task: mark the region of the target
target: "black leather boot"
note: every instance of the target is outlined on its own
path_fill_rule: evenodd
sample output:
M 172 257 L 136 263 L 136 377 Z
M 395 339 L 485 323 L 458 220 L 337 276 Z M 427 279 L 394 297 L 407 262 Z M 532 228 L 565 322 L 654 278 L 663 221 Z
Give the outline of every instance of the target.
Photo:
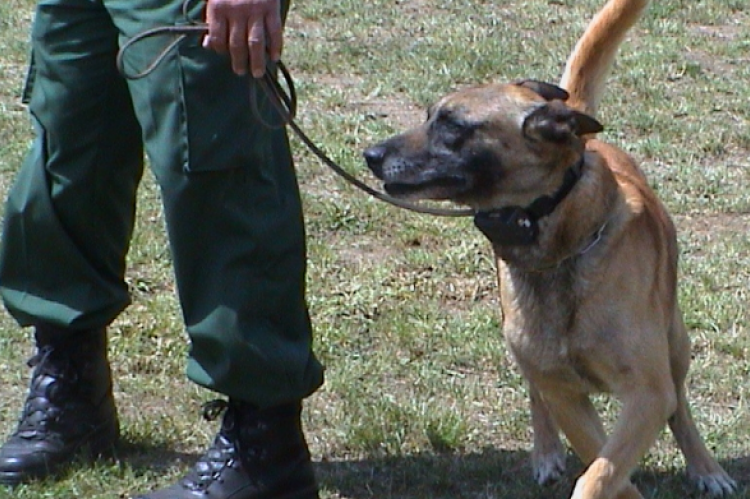
M 279 406 L 259 411 L 249 404 L 231 399 L 228 403 L 222 400 L 211 402 L 204 406 L 204 417 L 209 420 L 217 418 L 221 411 L 225 411 L 220 430 L 213 443 L 184 478 L 170 487 L 138 497 L 138 499 L 318 499 L 318 490 L 308 448 L 302 431 L 300 418 L 301 404 L 297 403 Z
M 119 426 L 112 391 L 111 375 L 106 352 L 107 341 L 105 329 L 73 332 L 40 325 L 35 332 L 38 351 L 29 361 L 29 366 L 34 368 L 27 398 L 16 430 L 0 448 L 0 484 L 15 485 L 31 479 L 49 477 L 71 462 L 110 453 L 119 435 Z

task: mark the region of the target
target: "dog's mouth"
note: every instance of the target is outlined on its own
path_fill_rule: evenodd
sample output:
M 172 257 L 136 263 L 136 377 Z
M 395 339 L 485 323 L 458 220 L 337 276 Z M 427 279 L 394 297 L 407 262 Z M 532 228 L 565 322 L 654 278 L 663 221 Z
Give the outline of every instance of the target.
M 469 186 L 469 182 L 466 177 L 458 175 L 450 175 L 446 176 L 436 177 L 426 180 L 410 182 L 406 181 L 390 181 L 384 183 L 384 188 L 389 195 L 401 198 L 444 200 L 451 200 L 461 193 L 466 191 Z
M 403 155 L 397 142 L 396 146 L 388 144 L 402 139 L 391 139 L 391 140 L 366 149 L 363 154 L 369 168 L 377 178 L 383 181 L 383 187 L 388 194 L 394 197 L 416 201 L 423 200 L 453 201 L 473 188 L 474 178 L 466 170 L 461 163 L 451 156 L 445 155 L 438 157 L 432 154 Z

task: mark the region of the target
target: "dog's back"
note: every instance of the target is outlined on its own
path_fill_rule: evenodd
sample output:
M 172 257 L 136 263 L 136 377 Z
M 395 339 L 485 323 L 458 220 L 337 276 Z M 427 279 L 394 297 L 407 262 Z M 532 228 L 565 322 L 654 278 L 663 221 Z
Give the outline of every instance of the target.
M 618 51 L 627 34 L 640 18 L 649 4 L 649 0 L 609 0 L 589 24 L 568 58 L 559 85 L 570 93 L 565 105 L 595 117 L 606 86 L 606 81 Z M 651 232 L 663 232 L 653 236 L 662 240 L 654 246 L 667 248 L 666 262 L 662 262 L 670 267 L 675 266 L 677 258 L 676 239 L 672 222 L 663 206 L 648 185 L 646 177 L 633 159 L 619 148 L 591 137 L 587 142 L 587 149 L 596 152 L 607 159 L 606 163 L 612 171 L 634 215 L 645 212 L 650 214 L 656 227 L 651 227 Z M 670 270 L 670 280 L 675 279 L 676 268 Z
M 679 309 L 676 300 L 678 254 L 676 232 L 672 221 L 666 209 L 650 187 L 646 178 L 636 161 L 620 148 L 591 136 L 586 141 L 586 150 L 595 152 L 602 158 L 618 183 L 623 202 L 628 207 L 623 213 L 623 244 L 617 245 L 620 253 L 638 252 L 638 244 L 654 248 L 653 277 L 657 289 L 661 290 L 666 301 L 664 306 L 679 315 Z M 606 87 L 606 81 L 619 49 L 628 33 L 641 17 L 649 4 L 649 0 L 609 0 L 593 18 L 576 44 L 567 61 L 559 85 L 570 93 L 565 105 L 595 117 Z M 629 240 L 634 240 L 632 246 L 625 243 Z

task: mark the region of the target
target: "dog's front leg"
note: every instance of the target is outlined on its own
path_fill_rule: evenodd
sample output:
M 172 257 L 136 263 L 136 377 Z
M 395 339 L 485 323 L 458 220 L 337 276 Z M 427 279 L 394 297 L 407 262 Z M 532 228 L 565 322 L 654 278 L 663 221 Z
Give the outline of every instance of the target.
M 597 413 L 587 394 L 579 392 L 573 392 L 552 389 L 543 394 L 546 404 L 555 420 L 565 434 L 576 453 L 584 463 L 596 463 L 607 441 L 605 430 Z M 612 488 L 603 488 L 596 490 L 590 487 L 585 487 L 585 474 L 578 481 L 572 497 L 576 499 L 600 499 L 604 498 L 629 499 L 642 499 L 641 495 L 633 485 L 629 483 L 619 486 L 622 490 L 618 492 Z M 593 470 L 589 467 L 588 472 Z
M 541 485 L 548 485 L 560 479 L 565 470 L 565 451 L 559 437 L 559 430 L 540 394 L 532 382 L 529 382 L 530 406 L 533 434 L 532 466 L 535 480 Z
M 657 376 L 634 383 L 629 383 L 630 389 L 621 396 L 623 407 L 613 430 L 600 452 L 577 482 L 571 499 L 606 499 L 610 498 L 625 499 L 642 497 L 629 482 L 629 477 L 638 462 L 654 443 L 659 433 L 664 427 L 668 417 L 674 412 L 676 404 L 674 388 L 669 378 Z

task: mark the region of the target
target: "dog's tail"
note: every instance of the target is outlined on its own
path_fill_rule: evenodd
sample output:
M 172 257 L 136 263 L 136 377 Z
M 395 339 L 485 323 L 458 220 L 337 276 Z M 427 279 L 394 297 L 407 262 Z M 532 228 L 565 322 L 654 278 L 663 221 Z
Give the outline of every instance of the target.
M 595 116 L 605 85 L 605 81 L 618 50 L 628 31 L 639 19 L 650 1 L 646 0 L 609 0 L 593 19 L 576 45 L 567 62 L 560 84 L 570 95 L 567 104 L 578 110 Z

